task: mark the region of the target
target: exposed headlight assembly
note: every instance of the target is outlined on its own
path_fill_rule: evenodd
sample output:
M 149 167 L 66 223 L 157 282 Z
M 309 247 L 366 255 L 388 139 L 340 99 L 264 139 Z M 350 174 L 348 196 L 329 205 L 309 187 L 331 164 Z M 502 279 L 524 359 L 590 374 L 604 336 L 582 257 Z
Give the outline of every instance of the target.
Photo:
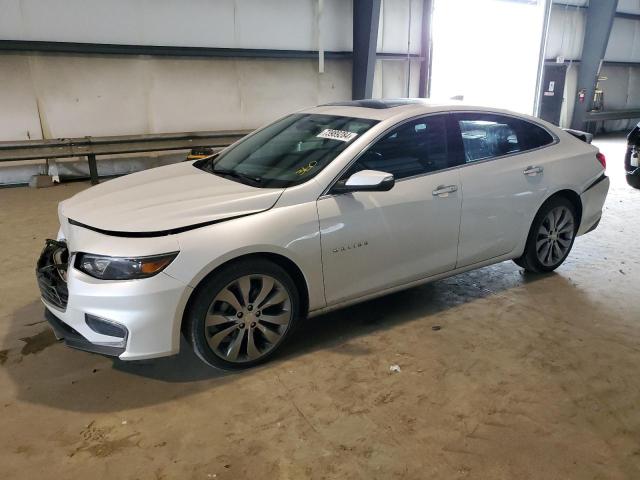
M 170 264 L 178 254 L 178 251 L 165 254 L 139 257 L 114 257 L 98 255 L 86 253 L 77 253 L 74 264 L 75 268 L 95 278 L 103 280 L 125 280 L 146 278 L 155 275 L 160 272 Z

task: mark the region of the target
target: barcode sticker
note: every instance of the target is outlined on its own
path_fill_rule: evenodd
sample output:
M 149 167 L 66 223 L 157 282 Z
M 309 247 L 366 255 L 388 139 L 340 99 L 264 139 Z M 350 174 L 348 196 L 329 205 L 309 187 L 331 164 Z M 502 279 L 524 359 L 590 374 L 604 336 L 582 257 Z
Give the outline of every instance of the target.
M 358 136 L 358 134 L 352 132 L 340 130 L 330 129 L 325 129 L 316 136 L 319 138 L 323 138 L 336 140 L 346 142 L 348 142 Z

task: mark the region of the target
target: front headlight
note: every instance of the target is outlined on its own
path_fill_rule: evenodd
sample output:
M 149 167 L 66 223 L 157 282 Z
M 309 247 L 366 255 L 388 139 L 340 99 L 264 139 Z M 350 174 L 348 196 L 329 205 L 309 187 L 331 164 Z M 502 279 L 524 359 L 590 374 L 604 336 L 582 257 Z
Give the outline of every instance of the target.
M 137 257 L 114 257 L 98 255 L 86 253 L 77 253 L 74 264 L 75 268 L 95 278 L 103 280 L 120 280 L 137 279 L 150 277 L 160 272 L 170 264 L 178 254 L 178 252 L 151 256 Z

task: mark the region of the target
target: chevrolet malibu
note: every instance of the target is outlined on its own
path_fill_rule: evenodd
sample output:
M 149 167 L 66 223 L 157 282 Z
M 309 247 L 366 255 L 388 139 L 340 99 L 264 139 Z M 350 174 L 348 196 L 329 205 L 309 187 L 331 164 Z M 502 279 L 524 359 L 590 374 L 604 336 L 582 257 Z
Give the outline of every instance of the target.
M 56 240 L 48 240 L 38 261 L 36 273 L 47 316 L 57 336 L 70 346 L 130 361 L 177 354 L 183 334 L 204 363 L 223 369 L 244 369 L 269 359 L 302 319 L 399 290 L 510 259 L 529 272 L 546 273 L 558 268 L 570 253 L 575 237 L 595 229 L 609 188 L 604 158 L 583 132 L 565 131 L 538 119 L 501 110 L 407 100 L 357 101 L 318 106 L 289 115 L 256 131 L 216 155 L 132 174 L 86 190 L 59 204 L 60 231 Z

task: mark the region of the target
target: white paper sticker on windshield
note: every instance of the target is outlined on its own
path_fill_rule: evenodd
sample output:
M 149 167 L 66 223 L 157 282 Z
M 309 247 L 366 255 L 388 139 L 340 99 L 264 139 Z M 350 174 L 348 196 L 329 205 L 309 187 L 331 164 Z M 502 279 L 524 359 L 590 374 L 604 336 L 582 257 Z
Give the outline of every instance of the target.
M 340 130 L 332 129 L 326 129 L 317 135 L 318 138 L 324 138 L 347 142 L 358 136 L 358 134 L 352 132 Z

